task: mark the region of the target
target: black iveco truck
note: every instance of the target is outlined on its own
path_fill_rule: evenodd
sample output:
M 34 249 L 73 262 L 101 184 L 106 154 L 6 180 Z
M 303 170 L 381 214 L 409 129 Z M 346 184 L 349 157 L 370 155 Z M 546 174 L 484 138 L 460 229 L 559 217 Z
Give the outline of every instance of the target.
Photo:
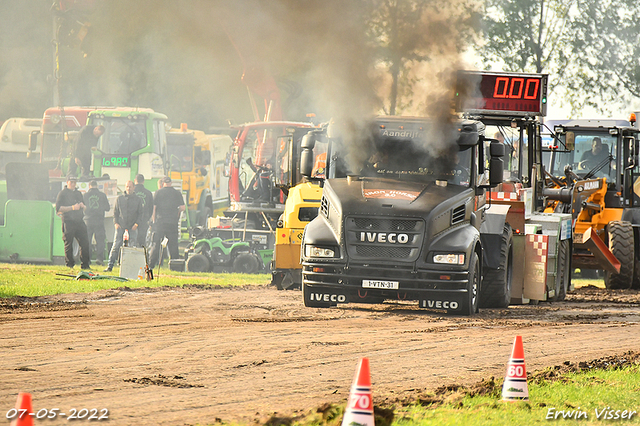
M 323 194 L 318 216 L 305 227 L 301 251 L 304 305 L 308 307 L 328 307 L 341 303 L 380 303 L 386 299 L 419 301 L 420 308 L 445 310 L 453 314 L 471 315 L 478 311 L 484 251 L 499 250 L 500 240 L 496 240 L 496 247 L 482 247 L 491 239 L 481 238 L 481 225 L 485 222 L 486 190 L 502 182 L 504 145 L 483 136 L 484 124 L 474 121 L 461 121 L 439 125 L 425 119 L 401 117 L 377 117 L 365 133 L 356 137 L 336 134 L 331 125 L 323 131 L 315 130 L 304 137 L 302 144 L 301 173 L 311 177 L 314 160 L 313 148 L 318 141 L 329 142 Z M 497 221 L 496 230 L 487 220 L 482 230 L 500 236 L 504 222 Z

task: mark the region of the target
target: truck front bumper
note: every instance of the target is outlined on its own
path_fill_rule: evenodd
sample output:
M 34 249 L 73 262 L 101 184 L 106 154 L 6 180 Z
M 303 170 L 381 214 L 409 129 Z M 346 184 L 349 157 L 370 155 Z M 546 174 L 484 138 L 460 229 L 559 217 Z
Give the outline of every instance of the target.
M 468 299 L 469 277 L 468 271 L 462 265 L 459 270 L 443 269 L 414 270 L 407 268 L 387 268 L 371 266 L 346 267 L 333 264 L 322 264 L 314 262 L 304 262 L 302 272 L 304 285 L 316 301 L 336 303 L 354 303 L 385 299 L 404 300 L 418 300 L 420 308 L 437 309 L 445 309 L 454 311 Z M 377 281 L 396 288 L 370 288 L 366 287 L 365 281 Z

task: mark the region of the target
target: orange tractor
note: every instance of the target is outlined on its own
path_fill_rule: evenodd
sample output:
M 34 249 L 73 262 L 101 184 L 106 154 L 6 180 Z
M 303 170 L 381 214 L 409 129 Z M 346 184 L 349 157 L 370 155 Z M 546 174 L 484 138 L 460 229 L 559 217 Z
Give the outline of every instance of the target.
M 543 194 L 547 201 L 546 211 L 572 214 L 573 235 L 572 266 L 583 270 L 596 269 L 605 271 L 605 287 L 612 289 L 640 288 L 640 173 L 638 158 L 640 131 L 635 125 L 635 114 L 633 114 L 628 125 L 621 125 L 619 121 L 609 120 L 585 120 L 571 121 L 554 126 L 554 141 L 550 147 L 550 156 Z

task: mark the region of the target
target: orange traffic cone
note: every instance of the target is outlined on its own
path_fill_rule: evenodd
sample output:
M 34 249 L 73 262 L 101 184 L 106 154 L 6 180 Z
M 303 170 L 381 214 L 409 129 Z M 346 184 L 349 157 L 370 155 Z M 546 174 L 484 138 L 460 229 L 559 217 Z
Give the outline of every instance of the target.
M 356 424 L 359 426 L 375 426 L 371 388 L 369 361 L 367 357 L 361 359 L 357 369 L 351 389 L 348 402 L 342 422 L 342 426 L 350 426 Z
M 529 400 L 527 381 L 527 376 L 525 363 L 523 345 L 521 336 L 516 336 L 514 342 L 511 357 L 509 361 L 502 392 L 502 399 L 505 401 Z
M 32 401 L 31 394 L 27 393 L 20 392 L 18 396 L 15 409 L 17 411 L 10 426 L 32 426 L 34 425 L 32 413 L 33 413 L 32 405 Z

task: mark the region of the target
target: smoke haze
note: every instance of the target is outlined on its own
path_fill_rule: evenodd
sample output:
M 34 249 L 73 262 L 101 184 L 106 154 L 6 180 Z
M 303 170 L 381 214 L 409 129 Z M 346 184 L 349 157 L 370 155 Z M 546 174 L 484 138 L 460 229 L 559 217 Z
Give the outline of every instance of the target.
M 95 5 L 84 17 L 92 25 L 82 48 L 91 53 L 84 58 L 80 46 L 60 46 L 60 102 L 65 105 L 120 105 L 148 107 L 167 114 L 174 127 L 185 121 L 190 127 L 206 130 L 218 126 L 226 126 L 227 120 L 237 123 L 254 120 L 246 87 L 241 80 L 243 71 L 256 67 L 280 82 L 284 118 L 292 120 L 306 120 L 305 115 L 313 111 L 323 120 L 338 116 L 352 135 L 361 134 L 367 118 L 384 111 L 388 90 L 388 69 L 377 58 L 375 47 L 367 36 L 364 10 L 376 2 L 360 0 L 237 0 L 233 1 L 181 0 L 98 1 L 76 0 L 77 4 Z M 0 11 L 6 20 L 0 31 L 0 120 L 17 116 L 41 117 L 44 110 L 53 104 L 53 15 L 50 2 L 42 0 L 0 0 Z M 428 62 L 406 62 L 405 79 L 417 81 L 413 93 L 404 93 L 404 114 L 429 115 L 450 123 L 453 71 L 460 66 L 458 30 L 446 16 L 457 7 L 456 3 L 447 8 L 433 8 L 421 16 L 424 43 L 420 47 L 429 58 Z

